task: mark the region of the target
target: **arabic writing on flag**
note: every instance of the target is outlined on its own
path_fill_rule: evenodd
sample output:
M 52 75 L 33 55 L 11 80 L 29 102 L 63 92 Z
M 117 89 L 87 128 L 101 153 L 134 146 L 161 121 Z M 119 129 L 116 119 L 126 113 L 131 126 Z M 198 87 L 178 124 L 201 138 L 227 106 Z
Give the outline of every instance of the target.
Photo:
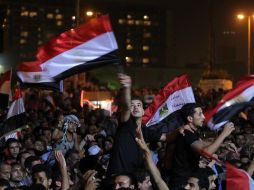
M 147 127 L 158 123 L 168 116 L 176 111 L 181 109 L 184 104 L 189 103 L 193 103 L 196 101 L 195 100 L 192 88 L 187 76 L 188 75 L 182 75 L 178 77 L 177 77 L 166 85 L 154 98 L 153 102 L 145 111 L 145 113 L 143 117 L 143 122 Z

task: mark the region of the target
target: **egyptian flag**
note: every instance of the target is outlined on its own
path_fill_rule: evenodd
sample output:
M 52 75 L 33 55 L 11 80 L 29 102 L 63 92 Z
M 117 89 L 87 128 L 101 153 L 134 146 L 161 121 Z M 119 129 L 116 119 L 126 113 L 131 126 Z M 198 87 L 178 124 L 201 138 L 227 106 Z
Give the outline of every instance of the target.
M 98 18 L 91 19 L 90 21 L 75 28 L 61 34 L 57 37 L 51 40 L 39 49 L 37 55 L 37 60 L 33 62 L 26 62 L 22 63 L 18 66 L 17 73 L 22 82 L 27 83 L 40 83 L 58 81 L 74 74 L 80 73 L 90 69 L 111 64 L 119 63 L 119 60 L 116 55 L 116 52 L 118 48 L 108 15 L 105 15 Z
M 219 102 L 215 108 L 205 112 L 206 120 L 207 123 L 210 128 L 214 130 L 217 130 L 226 123 L 234 116 L 240 112 L 246 107 L 254 104 L 253 98 L 254 96 L 254 76 L 247 76 L 238 82 L 235 88 L 228 92 Z
M 11 70 L 8 71 L 4 73 L 0 76 L 0 92 L 1 94 L 5 94 L 9 95 L 10 91 L 10 87 L 11 75 Z
M 187 76 L 188 75 L 184 75 L 177 77 L 166 85 L 154 98 L 152 103 L 145 111 L 143 118 L 143 123 L 148 127 L 156 124 L 163 120 L 165 118 L 174 113 L 176 113 L 176 111 L 181 109 L 184 104 L 189 103 L 193 103 L 196 101 L 195 100 L 192 88 Z
M 254 190 L 254 182 L 252 178 L 250 177 L 248 173 L 243 170 L 236 168 L 233 166 L 227 163 L 226 166 L 227 169 L 226 174 L 226 190 Z
M 5 109 L 8 105 L 10 91 L 11 79 L 11 70 L 8 71 L 4 73 L 0 76 L 0 100 L 1 98 L 0 104 L 0 108 Z
M 24 102 L 23 101 L 21 89 L 18 87 L 17 87 L 14 92 L 13 101 L 11 104 L 7 114 L 7 119 L 25 112 Z

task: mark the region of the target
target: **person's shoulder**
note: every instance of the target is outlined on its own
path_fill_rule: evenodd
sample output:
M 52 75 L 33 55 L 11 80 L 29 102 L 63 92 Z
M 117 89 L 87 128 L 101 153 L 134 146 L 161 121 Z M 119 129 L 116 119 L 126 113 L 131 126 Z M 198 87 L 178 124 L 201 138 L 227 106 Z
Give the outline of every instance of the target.
M 181 137 L 186 141 L 186 142 L 190 144 L 194 142 L 195 141 L 199 140 L 199 133 L 195 131 L 193 132 L 189 131 L 185 131 L 184 134 L 185 135 Z

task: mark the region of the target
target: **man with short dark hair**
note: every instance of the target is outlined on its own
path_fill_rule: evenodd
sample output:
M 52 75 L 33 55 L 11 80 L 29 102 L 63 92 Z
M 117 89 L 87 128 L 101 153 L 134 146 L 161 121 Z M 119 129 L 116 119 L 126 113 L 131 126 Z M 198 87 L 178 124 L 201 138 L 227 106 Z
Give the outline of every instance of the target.
M 47 190 L 49 189 L 52 182 L 51 172 L 49 168 L 42 164 L 37 164 L 39 165 L 35 165 L 32 169 L 32 173 L 33 183 L 36 184 L 42 184 L 46 189 Z
M 16 161 L 18 155 L 20 151 L 20 144 L 18 140 L 14 138 L 11 138 L 6 141 L 7 149 L 7 151 L 5 157 L 5 162 L 9 164 L 14 163 L 17 161 L 17 159 Z
M 161 131 L 157 130 L 149 129 L 151 128 L 142 127 L 142 117 L 144 114 L 143 104 L 141 100 L 136 97 L 131 98 L 131 78 L 127 75 L 123 74 L 119 74 L 118 77 L 121 84 L 123 88 L 122 89 L 120 119 L 120 123 L 117 129 L 116 135 L 114 140 L 114 144 L 111 155 L 107 172 L 109 176 L 116 174 L 120 172 L 134 172 L 138 168 L 142 168 L 144 163 L 143 162 L 143 153 L 137 144 L 135 140 L 136 134 L 136 130 L 140 129 L 142 128 L 145 139 L 149 141 L 154 141 L 152 140 L 158 141 L 161 139 L 165 138 L 165 135 L 162 135 Z
M 200 157 L 204 151 L 211 155 L 218 149 L 223 142 L 226 137 L 229 136 L 234 129 L 234 125 L 230 122 L 225 125 L 223 130 L 221 133 L 213 143 L 209 144 L 201 140 L 198 131 L 198 129 L 202 127 L 205 120 L 202 109 L 200 106 L 195 103 L 188 103 L 183 106 L 181 110 L 182 116 L 185 121 L 185 124 L 189 126 L 194 132 L 193 133 L 186 131 L 184 136 L 180 134 L 178 136 L 176 139 L 175 147 L 173 155 L 172 181 L 171 182 L 172 187 L 176 189 L 182 187 L 186 181 L 190 177 L 191 173 L 195 172 L 198 168 L 199 161 Z
M 209 183 L 208 176 L 206 172 L 207 172 L 205 168 L 202 168 L 198 170 L 190 176 L 187 182 L 187 185 L 183 188 L 186 190 L 209 190 Z
M 24 177 L 24 172 L 22 167 L 21 164 L 17 163 L 13 163 L 12 166 L 11 170 L 10 185 L 12 187 L 16 187 L 14 188 L 20 187 L 24 185 L 22 182 L 22 181 Z
M 114 190 L 117 190 L 122 188 L 129 189 L 137 189 L 137 181 L 135 177 L 135 176 L 130 173 L 126 172 L 124 172 L 119 174 L 114 177 Z

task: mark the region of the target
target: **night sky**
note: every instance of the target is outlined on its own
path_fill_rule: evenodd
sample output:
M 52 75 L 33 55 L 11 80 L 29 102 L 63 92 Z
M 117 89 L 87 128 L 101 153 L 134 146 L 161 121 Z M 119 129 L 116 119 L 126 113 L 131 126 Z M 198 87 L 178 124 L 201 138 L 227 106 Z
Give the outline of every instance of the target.
M 247 59 L 247 20 L 240 22 L 236 19 L 236 14 L 240 12 L 245 12 L 253 10 L 254 14 L 254 1 L 216 0 L 212 0 L 212 11 L 210 11 L 211 3 L 209 0 L 199 0 L 183 1 L 170 2 L 170 8 L 173 12 L 174 18 L 173 31 L 174 29 L 174 40 L 176 55 L 176 61 L 177 65 L 184 65 L 190 63 L 204 62 L 208 58 L 209 36 L 209 23 L 210 13 L 212 14 L 212 18 L 215 40 L 215 51 L 219 51 L 218 47 L 220 44 L 229 45 L 236 46 L 236 61 L 240 61 L 245 62 Z M 229 42 L 225 41 L 229 38 L 222 35 L 226 31 L 231 31 L 235 34 L 231 36 Z M 252 21 L 254 27 L 254 20 L 253 22 Z

